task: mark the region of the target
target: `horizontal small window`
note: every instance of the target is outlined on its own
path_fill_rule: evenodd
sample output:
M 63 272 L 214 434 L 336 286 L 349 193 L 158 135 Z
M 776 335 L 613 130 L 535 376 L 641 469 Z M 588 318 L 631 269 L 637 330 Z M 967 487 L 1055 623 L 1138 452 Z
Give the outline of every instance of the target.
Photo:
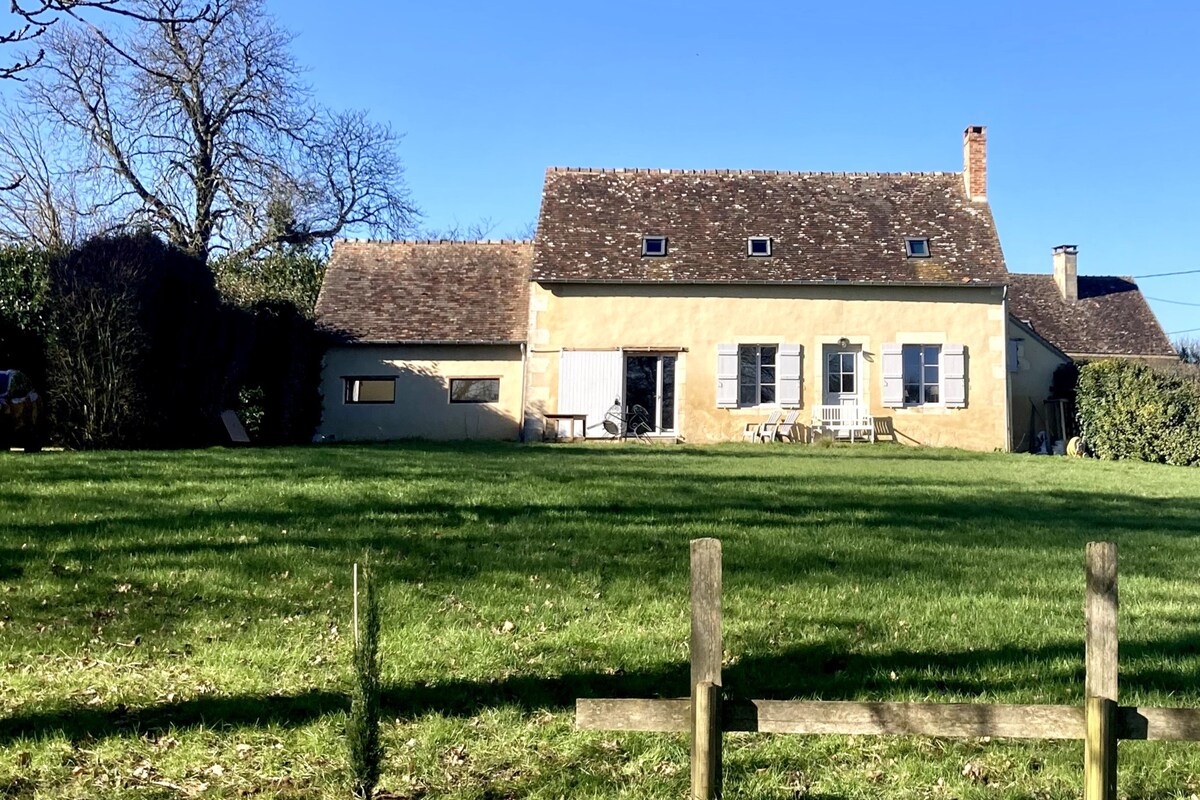
M 498 378 L 452 378 L 450 382 L 450 403 L 454 404 L 463 403 L 494 403 L 499 402 L 499 388 L 500 382 Z
M 928 238 L 908 238 L 905 240 L 906 252 L 906 256 L 914 258 L 926 258 L 930 257 L 930 248 Z
M 667 255 L 667 236 L 643 236 L 642 243 L 642 255 L 659 257 Z
M 395 377 L 345 377 L 345 404 L 389 404 L 395 402 Z
M 772 255 L 772 241 L 770 237 L 760 236 L 756 236 L 748 238 L 748 255 L 754 257 L 768 257 Z

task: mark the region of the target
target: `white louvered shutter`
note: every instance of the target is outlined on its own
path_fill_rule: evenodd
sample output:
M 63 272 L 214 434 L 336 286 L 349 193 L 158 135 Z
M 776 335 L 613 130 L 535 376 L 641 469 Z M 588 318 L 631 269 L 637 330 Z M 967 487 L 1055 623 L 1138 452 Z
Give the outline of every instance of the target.
M 562 351 L 560 358 L 560 375 L 558 413 L 587 414 L 585 436 L 592 438 L 610 437 L 603 427 L 605 416 L 615 403 L 619 403 L 622 390 L 623 368 L 622 352 L 615 350 L 602 351 Z
M 802 404 L 802 347 L 798 344 L 784 344 L 779 345 L 777 369 L 777 395 L 780 405 L 784 407 L 799 408 Z
M 717 351 L 717 384 L 716 391 L 717 407 L 724 408 L 735 408 L 738 404 L 738 344 L 718 344 Z
M 943 385 L 942 389 L 944 406 L 952 408 L 961 408 L 966 406 L 966 356 L 964 344 L 944 344 L 942 350 Z
M 903 352 L 902 345 L 898 343 L 883 343 L 882 348 L 882 375 L 883 381 L 882 402 L 885 407 L 902 407 L 904 403 L 903 370 Z

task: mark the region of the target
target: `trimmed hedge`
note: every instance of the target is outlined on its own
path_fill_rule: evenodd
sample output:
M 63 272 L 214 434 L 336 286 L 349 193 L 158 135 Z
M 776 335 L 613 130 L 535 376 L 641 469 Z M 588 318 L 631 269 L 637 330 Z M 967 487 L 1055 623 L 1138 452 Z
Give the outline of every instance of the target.
M 1132 459 L 1176 465 L 1200 465 L 1200 374 L 1185 367 L 1153 368 L 1143 363 L 1120 360 L 1106 360 L 1085 364 L 1080 371 L 1077 393 L 1078 416 L 1087 445 L 1094 454 L 1103 459 Z

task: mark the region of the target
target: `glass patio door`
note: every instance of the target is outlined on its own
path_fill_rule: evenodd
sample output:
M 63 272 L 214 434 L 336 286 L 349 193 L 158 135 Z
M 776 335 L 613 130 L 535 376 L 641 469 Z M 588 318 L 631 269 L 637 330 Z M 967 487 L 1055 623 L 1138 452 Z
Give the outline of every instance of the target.
M 675 381 L 676 355 L 626 355 L 624 405 L 627 435 L 643 435 L 649 433 L 670 433 L 675 431 L 675 414 L 676 392 Z

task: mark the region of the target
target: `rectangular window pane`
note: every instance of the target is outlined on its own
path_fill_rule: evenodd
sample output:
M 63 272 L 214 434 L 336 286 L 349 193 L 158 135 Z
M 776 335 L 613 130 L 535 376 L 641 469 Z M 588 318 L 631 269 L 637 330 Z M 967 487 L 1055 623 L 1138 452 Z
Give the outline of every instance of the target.
M 450 403 L 494 403 L 499 401 L 499 378 L 462 378 L 450 380 Z
M 938 365 L 940 353 L 940 346 L 926 346 L 924 349 L 924 359 L 926 365 Z
M 739 405 L 754 405 L 757 401 L 757 385 L 752 383 L 748 384 L 744 383 L 739 386 Z
M 921 388 L 919 384 L 914 384 L 904 383 L 904 404 L 919 404 L 921 401 Z
M 765 384 L 769 383 L 771 384 L 775 383 L 775 366 L 764 366 L 761 368 L 760 375 L 760 382 Z
M 761 364 L 773 366 L 775 363 L 776 350 L 777 348 L 773 346 L 762 346 L 760 349 Z
M 853 373 L 855 370 L 855 357 L 853 353 L 841 353 L 841 370 L 845 373 Z
M 345 378 L 345 402 L 350 404 L 363 403 L 393 403 L 395 399 L 395 378 Z
M 940 401 L 939 392 L 939 386 L 936 384 L 930 384 L 925 387 L 925 403 L 937 403 Z
M 762 385 L 760 392 L 760 397 L 761 403 L 767 404 L 770 403 L 774 403 L 776 398 L 775 387 L 772 385 Z
M 661 408 L 661 420 L 660 429 L 664 431 L 674 430 L 675 372 L 676 356 L 662 356 L 662 385 Z
M 841 390 L 841 376 L 837 373 L 831 372 L 828 376 L 828 392 L 832 394 L 839 393 Z
M 842 379 L 841 391 L 844 393 L 852 393 L 855 391 L 854 380 L 855 376 L 851 373 L 843 374 Z
M 928 384 L 937 384 L 939 381 L 939 371 L 937 365 L 930 366 L 927 362 L 924 368 L 924 382 Z
M 903 380 L 906 385 L 912 384 L 916 385 L 921 383 L 921 350 L 920 346 L 910 345 L 904 345 L 902 349 L 903 371 Z

